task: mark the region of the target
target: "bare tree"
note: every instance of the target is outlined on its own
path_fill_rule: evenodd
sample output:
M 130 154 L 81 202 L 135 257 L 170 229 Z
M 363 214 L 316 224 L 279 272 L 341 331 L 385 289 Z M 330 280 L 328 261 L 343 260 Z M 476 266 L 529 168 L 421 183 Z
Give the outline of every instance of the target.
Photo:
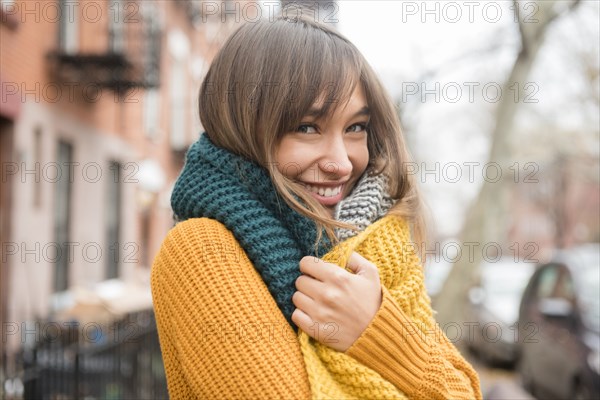
M 533 19 L 526 20 L 519 12 L 522 8 L 518 1 L 514 0 L 513 4 L 517 15 L 517 24 L 520 34 L 521 47 L 503 88 L 505 94 L 514 84 L 520 84 L 527 79 L 541 47 L 548 29 L 556 19 L 570 12 L 579 5 L 580 0 L 574 0 L 568 3 L 556 1 L 535 1 L 537 11 Z M 462 243 L 477 243 L 481 244 L 502 241 L 507 230 L 508 202 L 508 181 L 502 180 L 497 182 L 485 181 L 474 205 L 468 212 L 462 235 Z M 466 301 L 466 294 L 472 282 L 476 266 L 484 259 L 481 251 L 475 251 L 472 257 L 461 257 L 454 265 L 442 289 L 437 296 L 435 306 L 438 312 L 437 320 L 442 325 L 450 322 L 463 323 L 462 306 Z M 511 96 L 504 96 L 500 99 L 495 116 L 495 127 L 492 134 L 489 161 L 498 163 L 504 171 L 510 166 L 510 148 L 511 132 L 518 106 L 521 102 Z M 569 4 L 561 9 L 559 5 Z M 519 93 L 520 97 L 525 93 Z

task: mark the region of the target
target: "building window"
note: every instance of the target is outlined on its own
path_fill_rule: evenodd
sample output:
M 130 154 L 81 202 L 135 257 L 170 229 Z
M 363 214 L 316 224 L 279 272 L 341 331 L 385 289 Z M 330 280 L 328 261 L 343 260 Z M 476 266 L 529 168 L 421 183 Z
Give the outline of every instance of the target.
M 73 180 L 71 168 L 64 168 L 61 172 L 60 176 L 55 183 L 54 200 L 54 233 L 55 243 L 61 254 L 56 256 L 54 282 L 54 291 L 59 292 L 68 289 L 69 283 L 69 250 L 67 247 L 70 242 L 70 220 L 71 200 L 72 184 Z M 73 158 L 73 149 L 71 144 L 61 140 L 58 144 L 57 164 L 60 166 L 71 165 Z
M 170 130 L 171 146 L 173 150 L 183 150 L 186 145 L 185 135 L 187 127 L 186 113 L 188 104 L 186 100 L 186 96 L 188 91 L 186 87 L 186 63 L 182 60 L 174 60 L 172 65 L 171 84 L 171 128 Z
M 121 256 L 120 252 L 124 247 L 120 242 L 121 212 L 121 164 L 117 162 L 112 161 L 109 168 L 111 172 L 108 182 L 106 201 L 106 218 L 107 238 L 109 253 L 107 259 L 105 278 L 108 279 L 117 278 L 119 275 L 119 267 Z
M 128 18 L 128 6 L 126 5 L 124 0 L 112 0 L 110 4 L 110 50 L 114 53 L 123 53 L 125 46 L 124 39 L 125 19 Z
M 42 137 L 41 127 L 37 127 L 34 132 L 34 167 L 37 171 L 43 168 L 42 161 Z M 34 208 L 39 209 L 41 205 L 41 199 L 42 179 L 36 179 L 34 188 L 33 193 L 33 204 Z
M 143 16 L 144 27 L 144 33 L 146 40 L 144 55 L 144 59 L 145 81 L 147 86 L 151 88 L 157 88 L 160 84 L 160 68 L 161 52 L 162 30 L 162 17 L 157 8 L 156 4 L 149 2 L 143 2 L 140 6 L 141 15 Z
M 171 73 L 169 81 L 170 91 L 170 118 L 169 122 L 170 134 L 170 141 L 171 149 L 175 151 L 183 151 L 186 147 L 186 130 L 188 129 L 186 116 L 189 110 L 187 109 L 188 103 L 187 97 L 189 93 L 188 70 L 188 64 L 190 52 L 190 42 L 188 36 L 179 29 L 175 29 L 169 32 L 167 41 L 170 55 L 171 65 Z
M 145 91 L 144 108 L 144 131 L 147 138 L 151 140 L 157 139 L 160 126 L 160 89 L 149 89 Z
M 61 12 L 59 30 L 59 47 L 62 52 L 68 54 L 75 54 L 78 50 L 79 41 L 78 22 L 79 4 L 70 0 L 60 0 L 60 9 L 64 11 Z

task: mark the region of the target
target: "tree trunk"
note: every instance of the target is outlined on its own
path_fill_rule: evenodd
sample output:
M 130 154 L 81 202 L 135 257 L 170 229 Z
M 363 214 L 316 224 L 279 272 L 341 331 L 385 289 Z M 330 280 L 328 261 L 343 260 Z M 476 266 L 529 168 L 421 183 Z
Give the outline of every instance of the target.
M 521 33 L 522 45 L 508 78 L 502 88 L 503 92 L 496 113 L 496 122 L 492 137 L 489 163 L 498 163 L 504 178 L 496 182 L 486 179 L 476 201 L 468 213 L 463 230 L 461 243 L 463 247 L 462 255 L 454 265 L 444 285 L 435 300 L 434 307 L 438 312 L 436 319 L 441 326 L 458 323 L 465 334 L 463 309 L 467 299 L 467 293 L 473 282 L 477 267 L 482 260 L 486 245 L 497 243 L 501 246 L 506 243 L 507 221 L 510 214 L 508 208 L 511 180 L 507 176 L 511 162 L 510 144 L 511 132 L 515 116 L 524 93 L 523 86 L 526 82 L 539 51 L 543 44 L 546 31 L 558 14 L 554 11 L 549 1 L 535 3 L 545 10 L 536 17 L 539 22 L 524 24 L 519 17 L 519 28 Z M 516 84 L 519 88 L 519 97 L 517 102 L 511 88 Z M 573 1 L 569 10 L 574 8 L 578 1 Z M 515 0 L 515 6 L 518 10 L 519 6 Z M 494 258 L 490 252 L 489 258 Z

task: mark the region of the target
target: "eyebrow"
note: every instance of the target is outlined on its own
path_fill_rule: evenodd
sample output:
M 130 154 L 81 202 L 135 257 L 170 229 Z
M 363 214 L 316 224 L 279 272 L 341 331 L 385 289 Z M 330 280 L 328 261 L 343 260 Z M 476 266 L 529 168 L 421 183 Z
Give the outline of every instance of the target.
M 322 116 L 323 114 L 323 109 L 316 108 L 312 108 L 307 111 L 307 112 L 305 116 L 317 118 Z M 371 115 L 370 110 L 368 106 L 364 106 L 350 117 L 350 118 L 354 118 L 360 116 L 369 116 Z

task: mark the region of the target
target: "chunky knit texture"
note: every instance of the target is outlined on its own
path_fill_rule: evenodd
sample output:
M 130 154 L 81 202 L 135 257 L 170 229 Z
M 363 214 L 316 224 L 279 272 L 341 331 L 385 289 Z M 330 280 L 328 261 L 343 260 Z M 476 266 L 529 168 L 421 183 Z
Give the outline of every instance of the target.
M 368 225 L 384 216 L 393 205 L 394 201 L 389 194 L 387 185 L 388 181 L 384 174 L 373 175 L 368 169 L 359 180 L 354 188 L 347 198 L 343 199 L 336 208 L 334 214 L 335 219 L 352 225 L 363 231 Z M 347 239 L 356 235 L 356 231 L 342 228 L 336 228 L 336 237 L 341 240 Z
M 328 240 L 322 243 L 316 254 L 312 253 L 315 236 L 314 223 L 289 208 L 279 199 L 265 170 L 216 146 L 204 134 L 188 153 L 186 164 L 173 192 L 172 205 L 178 218 L 189 221 L 178 224 L 170 233 L 156 258 L 152 273 L 152 287 L 159 331 L 170 391 L 172 398 L 206 395 L 211 397 L 306 398 L 311 392 L 313 398 L 480 398 L 477 375 L 435 325 L 424 286 L 419 260 L 409 249 L 408 224 L 395 217 L 381 218 L 394 202 L 385 192 L 386 180 L 381 176 L 363 175 L 351 194 L 336 209 L 336 218 L 355 224 L 363 232 L 337 230 L 338 237 L 346 239 L 322 258 L 344 266 L 352 251 L 357 251 L 379 267 L 384 299 L 379 312 L 362 335 L 345 354 L 318 343 L 301 330 L 296 341 L 290 316 L 294 309 L 291 297 L 295 291 L 294 281 L 299 274 L 298 262 L 304 254 L 317 255 L 331 249 Z
M 182 221 L 191 218 L 206 217 L 218 220 L 231 230 L 251 259 L 294 331 L 298 329 L 290 318 L 295 308 L 291 299 L 295 290 L 295 280 L 300 276 L 299 261 L 305 255 L 322 256 L 332 246 L 324 235 L 316 252 L 314 246 L 317 231 L 314 222 L 291 209 L 278 195 L 265 169 L 212 143 L 206 134 L 202 134 L 199 140 L 192 145 L 186 156 L 186 164 L 175 185 L 171 200 L 172 207 L 177 220 Z M 355 225 L 361 230 L 384 215 L 394 202 L 386 192 L 386 181 L 383 175 L 364 173 L 351 194 L 336 207 L 336 214 L 339 220 Z M 335 233 L 342 239 L 355 235 L 356 231 L 339 229 Z
M 377 266 L 385 298 L 378 314 L 356 342 L 344 354 L 316 341 L 303 331 L 298 333 L 311 387 L 313 399 L 405 399 L 480 398 L 478 377 L 436 325 L 432 315 L 429 298 L 425 290 L 422 268 L 411 244 L 408 223 L 394 216 L 387 216 L 368 227 L 356 236 L 341 243 L 322 258 L 327 261 L 344 267 L 354 250 Z M 334 333 L 329 339 L 335 339 Z
M 297 330 L 291 316 L 295 308 L 291 299 L 295 289 L 295 281 L 300 275 L 298 262 L 305 255 L 322 256 L 331 246 L 325 236 L 316 253 L 314 247 L 317 234 L 314 222 L 293 210 L 279 197 L 267 171 L 254 163 L 214 145 L 206 134 L 202 134 L 199 140 L 192 145 L 187 154 L 185 166 L 176 183 L 171 198 L 171 205 L 178 220 L 201 217 L 207 217 L 219 221 L 231 230 L 238 241 L 247 252 L 250 259 L 266 284 L 279 307 L 292 327 Z
M 171 399 L 301 399 L 320 398 L 315 393 L 330 393 L 329 389 L 318 386 L 311 387 L 309 365 L 314 365 L 309 359 L 305 360 L 298 340 L 246 253 L 230 231 L 220 222 L 206 218 L 196 218 L 179 223 L 170 231 L 154 261 L 151 284 L 160 342 Z M 422 331 L 414 323 L 432 314 L 424 293 L 421 269 L 411 256 L 403 260 L 398 271 L 385 268 L 380 271 L 382 282 L 391 282 L 396 289 L 392 292 L 383 285 L 381 307 L 364 332 L 345 353 L 329 352 L 321 346 L 315 348 L 324 355 L 325 373 L 335 373 L 336 358 L 349 356 L 358 362 L 352 376 L 359 388 L 364 386 L 363 379 L 371 379 L 377 373 L 409 398 L 420 399 L 482 399 L 477 375 L 438 328 Z M 348 246 L 362 249 L 368 246 L 358 235 Z M 388 396 L 362 398 L 398 398 L 400 394 L 385 383 Z M 360 254 L 375 261 L 378 256 L 368 251 Z M 339 366 L 344 372 L 348 369 L 346 357 Z M 329 257 L 344 260 L 334 251 Z
M 221 223 L 211 219 L 199 218 L 179 223 L 168 233 L 154 262 L 151 273 L 151 285 L 160 343 L 170 400 L 209 399 L 310 399 L 310 387 L 303 359 L 295 333 L 284 317 L 260 276 L 232 233 Z

